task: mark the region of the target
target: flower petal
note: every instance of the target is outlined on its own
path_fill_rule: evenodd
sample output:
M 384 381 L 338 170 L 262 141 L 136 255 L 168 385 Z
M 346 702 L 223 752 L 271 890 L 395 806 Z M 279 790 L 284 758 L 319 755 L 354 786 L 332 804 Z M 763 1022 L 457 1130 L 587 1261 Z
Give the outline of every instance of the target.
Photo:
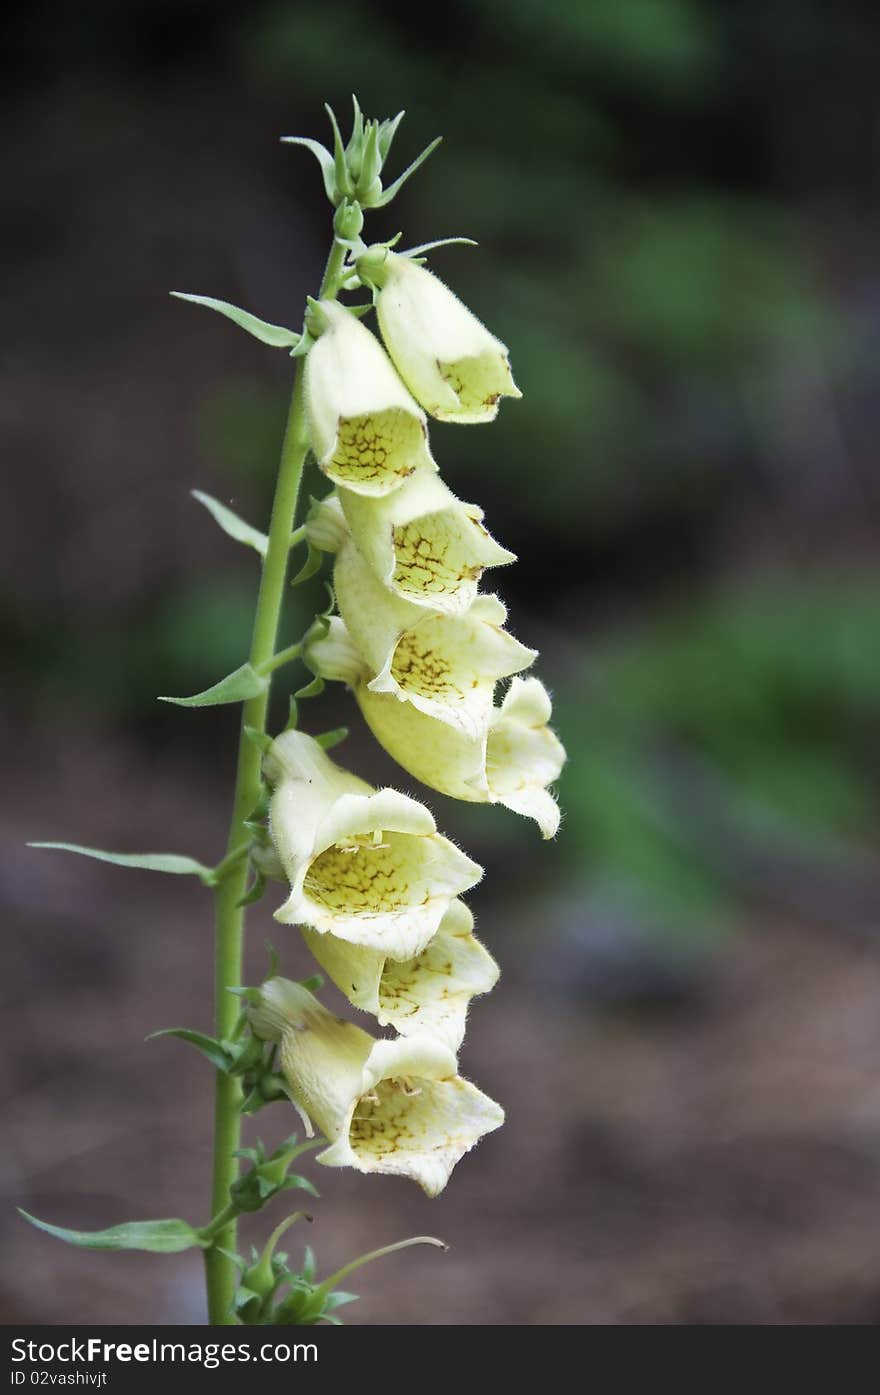
M 507 611 L 497 596 L 478 596 L 467 612 L 461 615 L 430 613 L 399 598 L 379 582 L 350 541 L 339 552 L 334 573 L 334 587 L 345 630 L 336 631 L 313 646 L 314 657 L 325 677 L 343 677 L 353 687 L 359 677 L 358 654 L 363 659 L 370 690 L 391 693 L 429 715 L 461 728 L 468 736 L 479 737 L 489 723 L 496 681 L 526 668 L 538 656 L 502 629 Z M 354 644 L 346 646 L 344 632 Z
M 474 995 L 488 992 L 498 979 L 498 966 L 473 934 L 473 916 L 463 902 L 453 900 L 437 932 L 421 954 L 405 961 L 393 960 L 383 954 L 305 929 L 302 937 L 323 969 L 355 1006 L 376 1016 L 380 1025 L 393 1027 L 402 1035 L 429 1034 L 456 1052 L 463 1038 L 469 1001 Z
M 503 1109 L 474 1086 L 455 1074 L 455 1055 L 432 1038 L 413 1037 L 376 1043 L 364 1070 L 364 1092 L 352 1109 L 348 1132 L 317 1156 L 317 1161 L 332 1166 L 349 1165 L 364 1173 L 378 1172 L 409 1177 L 419 1183 L 428 1196 L 436 1196 L 445 1186 L 456 1163 L 486 1133 L 503 1124 Z
M 345 488 L 340 490 L 339 499 L 358 549 L 381 583 L 412 604 L 447 613 L 463 613 L 476 598 L 478 581 L 485 568 L 513 562 L 516 556 L 498 545 L 482 525 L 482 511 L 474 505 L 464 504 L 435 476 L 421 471 L 392 495 L 369 501 Z
M 378 341 L 352 314 L 334 302 L 323 301 L 317 308 L 316 315 L 324 329 L 306 357 L 304 392 L 311 445 L 322 471 L 331 479 L 362 495 L 377 497 L 394 490 L 418 469 L 437 470 L 427 443 L 425 416 L 400 380 Z
M 437 419 L 465 423 L 492 421 L 497 414 L 500 396 L 521 397 L 511 375 L 506 346 L 493 336 L 470 310 L 435 275 L 412 260 L 389 251 L 376 272 L 381 287 L 376 306 L 382 338 L 399 373 L 417 400 Z

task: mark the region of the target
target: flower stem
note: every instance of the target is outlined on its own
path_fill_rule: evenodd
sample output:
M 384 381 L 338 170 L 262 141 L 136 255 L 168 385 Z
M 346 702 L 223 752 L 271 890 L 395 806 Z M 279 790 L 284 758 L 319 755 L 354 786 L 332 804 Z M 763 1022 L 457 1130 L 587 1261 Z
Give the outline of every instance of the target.
M 273 658 L 282 604 L 290 545 L 308 441 L 304 407 L 303 364 L 299 360 L 282 449 L 254 623 L 250 657 L 251 666 L 260 672 Z M 215 1033 L 224 1040 L 233 1033 L 239 1010 L 237 999 L 227 990 L 242 983 L 244 908 L 240 905 L 245 892 L 248 869 L 247 859 L 232 860 L 215 890 Z M 227 858 L 249 839 L 245 822 L 259 799 L 261 754 L 243 728 L 265 733 L 269 694 L 268 689 L 243 705 L 236 783 Z M 232 1155 L 239 1145 L 241 1084 L 235 1077 L 216 1073 L 213 1176 L 211 1215 L 223 1214 L 229 1200 L 229 1190 L 238 1175 L 238 1160 Z M 231 1309 L 236 1277 L 234 1263 L 215 1246 L 236 1251 L 236 1227 L 234 1219 L 214 1236 L 215 1245 L 204 1251 L 209 1322 L 214 1325 L 235 1325 Z M 319 298 L 336 298 L 346 248 L 334 241 L 325 272 Z

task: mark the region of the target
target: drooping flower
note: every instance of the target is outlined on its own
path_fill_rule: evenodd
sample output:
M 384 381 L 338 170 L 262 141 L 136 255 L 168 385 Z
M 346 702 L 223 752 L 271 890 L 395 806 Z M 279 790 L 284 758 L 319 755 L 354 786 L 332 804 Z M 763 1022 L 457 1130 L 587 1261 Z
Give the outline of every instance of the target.
M 421 470 L 391 495 L 371 500 L 344 488 L 339 491 L 339 501 L 357 548 L 380 582 L 396 595 L 416 605 L 449 614 L 459 614 L 468 609 L 476 596 L 479 579 L 484 569 L 516 561 L 515 555 L 499 545 L 482 525 L 483 512 L 477 506 L 461 502 L 435 474 Z
M 446 422 L 477 423 L 494 420 L 500 397 L 518 398 L 522 395 L 512 378 L 507 349 L 455 295 L 440 279 L 415 261 L 381 246 L 363 252 L 357 264 L 365 279 L 378 286 L 377 313 L 382 338 L 400 376 L 414 396 L 431 415 Z
M 448 722 L 475 739 L 486 729 L 491 716 L 496 681 L 527 668 L 537 656 L 505 631 L 506 608 L 496 595 L 479 595 L 463 615 L 434 614 L 400 599 L 379 583 L 350 540 L 338 552 L 334 576 L 335 593 L 341 617 L 332 619 L 327 634 L 310 643 L 306 652 L 310 663 L 325 676 L 353 684 L 364 676 L 371 691 L 389 693 L 437 720 Z
M 469 1001 L 473 996 L 488 992 L 496 983 L 499 971 L 495 962 L 473 933 L 473 915 L 463 901 L 453 900 L 436 934 L 421 954 L 406 961 L 392 959 L 382 953 L 305 929 L 302 935 L 318 962 L 353 1005 L 374 1015 L 381 1026 L 391 1026 L 403 1036 L 426 1033 L 435 1037 L 452 1051 L 457 1051 L 463 1038 Z
M 330 479 L 361 495 L 373 498 L 389 494 L 418 469 L 430 472 L 437 470 L 428 446 L 425 416 L 401 381 L 376 337 L 349 312 L 335 302 L 321 301 L 311 310 L 311 323 L 323 330 L 306 357 L 304 391 L 310 442 L 320 468 Z
M 364 1173 L 376 1172 L 410 1177 L 431 1197 L 443 1190 L 456 1163 L 484 1134 L 503 1124 L 502 1108 L 458 1074 L 455 1054 L 435 1037 L 423 1035 L 378 1041 L 355 1025 L 335 1017 L 303 986 L 279 977 L 262 985 L 257 999 L 244 1005 L 255 1035 L 279 1043 L 281 1068 L 292 1100 L 306 1121 L 321 1130 L 330 1145 L 317 1155 L 317 1161 L 330 1166 L 351 1166 Z
M 273 742 L 263 764 L 267 778 L 274 787 L 269 812 L 270 837 L 290 885 L 290 896 L 274 915 L 284 923 L 300 924 L 403 959 L 420 954 L 437 930 L 452 900 L 480 880 L 482 869 L 439 833 L 430 811 L 418 801 L 391 789 L 377 790 L 335 764 L 314 739 L 299 731 L 286 731 Z
M 446 722 L 439 722 L 409 704 L 400 704 L 390 694 L 374 692 L 362 681 L 353 688 L 362 713 L 378 741 L 405 770 L 428 787 L 463 801 L 499 803 L 536 821 L 545 839 L 555 837 L 560 819 L 559 807 L 547 788 L 559 776 L 566 757 L 563 746 L 548 725 L 552 710 L 549 694 L 537 678 L 513 678 L 500 706 L 495 708 L 483 737 L 471 738 Z

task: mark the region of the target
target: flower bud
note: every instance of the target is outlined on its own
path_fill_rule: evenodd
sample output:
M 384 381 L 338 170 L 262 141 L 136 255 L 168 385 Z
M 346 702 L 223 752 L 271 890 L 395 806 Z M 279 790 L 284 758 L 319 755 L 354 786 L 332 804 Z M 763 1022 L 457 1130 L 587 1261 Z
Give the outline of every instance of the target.
M 361 233 L 364 223 L 364 214 L 358 203 L 345 200 L 337 208 L 334 215 L 333 224 L 335 235 L 340 239 L 347 242 L 353 241 Z
M 377 314 L 383 341 L 398 372 L 416 399 L 434 418 L 468 424 L 494 420 L 500 397 L 522 397 L 511 376 L 507 347 L 492 335 L 472 312 L 432 273 L 413 260 L 384 248 L 369 248 L 357 262 L 363 278 L 379 286 Z

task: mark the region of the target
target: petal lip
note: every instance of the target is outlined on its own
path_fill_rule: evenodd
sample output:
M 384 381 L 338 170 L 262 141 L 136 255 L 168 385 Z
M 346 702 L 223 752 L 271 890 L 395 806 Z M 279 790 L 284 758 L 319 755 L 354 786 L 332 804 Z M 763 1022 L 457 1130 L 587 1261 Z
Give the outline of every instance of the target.
M 402 1036 L 426 1034 L 437 1039 L 453 1053 L 458 1051 L 464 1036 L 468 1009 L 473 996 L 491 991 L 499 976 L 499 967 L 473 933 L 474 917 L 463 901 L 452 901 L 437 931 L 421 954 L 406 960 L 395 959 L 381 951 L 357 946 L 330 934 L 321 934 L 304 926 L 301 931 L 304 942 L 322 968 L 356 1008 L 374 1015 L 380 1026 L 391 1026 Z
M 276 739 L 270 750 L 269 773 L 275 786 L 269 813 L 271 839 L 290 889 L 287 899 L 274 913 L 279 922 L 301 925 L 403 959 L 419 954 L 433 936 L 453 899 L 480 881 L 483 869 L 436 830 L 435 820 L 424 804 L 389 787 L 377 791 L 336 765 L 313 738 L 293 730 Z
M 316 1160 L 328 1166 L 348 1165 L 364 1173 L 376 1172 L 407 1177 L 418 1183 L 429 1197 L 442 1192 L 456 1163 L 487 1133 L 501 1126 L 505 1116 L 500 1106 L 456 1073 L 455 1053 L 434 1038 L 418 1035 L 408 1038 L 376 1042 L 364 1066 L 361 1094 L 352 1101 L 346 1125 Z M 394 1083 L 409 1081 L 412 1088 L 407 1092 Z M 378 1115 L 378 1127 L 374 1129 L 372 1114 L 374 1106 Z M 358 1117 L 358 1109 L 368 1109 L 367 1120 Z

